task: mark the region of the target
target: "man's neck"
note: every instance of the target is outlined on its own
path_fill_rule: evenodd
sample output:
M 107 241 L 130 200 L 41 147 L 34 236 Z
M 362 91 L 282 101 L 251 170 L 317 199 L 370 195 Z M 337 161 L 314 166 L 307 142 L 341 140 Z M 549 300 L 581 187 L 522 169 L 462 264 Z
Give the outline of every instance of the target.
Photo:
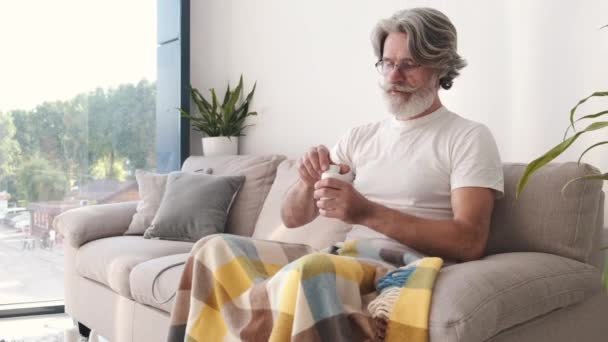
M 411 117 L 404 119 L 401 118 L 397 116 L 396 118 L 399 120 L 405 121 L 412 120 L 419 118 L 420 118 L 434 112 L 438 109 L 442 107 L 442 104 L 438 96 L 436 96 L 434 101 L 433 103 L 428 109 L 421 113 Z

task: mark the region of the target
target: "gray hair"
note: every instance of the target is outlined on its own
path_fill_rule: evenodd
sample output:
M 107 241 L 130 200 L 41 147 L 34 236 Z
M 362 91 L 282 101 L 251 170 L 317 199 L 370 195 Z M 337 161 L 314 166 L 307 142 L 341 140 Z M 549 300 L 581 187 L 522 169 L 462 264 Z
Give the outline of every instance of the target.
M 384 43 L 390 32 L 405 32 L 409 38 L 408 46 L 414 60 L 419 63 L 438 70 L 439 83 L 443 89 L 450 89 L 453 83 L 453 79 L 459 75 L 459 71 L 467 65 L 466 61 L 457 53 L 457 33 L 454 26 L 446 15 L 436 9 L 428 8 L 414 8 L 397 12 L 389 18 L 380 20 L 372 32 L 372 43 L 374 52 L 378 59 L 382 59 Z

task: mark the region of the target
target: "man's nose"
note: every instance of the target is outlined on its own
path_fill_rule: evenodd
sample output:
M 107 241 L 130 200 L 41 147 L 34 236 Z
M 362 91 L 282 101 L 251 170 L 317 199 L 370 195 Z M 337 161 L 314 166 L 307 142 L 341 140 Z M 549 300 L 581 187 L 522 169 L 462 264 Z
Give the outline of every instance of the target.
M 397 81 L 402 81 L 405 79 L 399 70 L 398 66 L 394 66 L 386 75 L 386 77 L 389 82 L 394 83 Z

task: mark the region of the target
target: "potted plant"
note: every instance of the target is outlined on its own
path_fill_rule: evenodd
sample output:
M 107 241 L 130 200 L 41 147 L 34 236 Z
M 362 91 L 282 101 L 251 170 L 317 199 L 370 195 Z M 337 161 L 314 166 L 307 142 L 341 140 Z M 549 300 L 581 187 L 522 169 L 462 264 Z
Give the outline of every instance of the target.
M 198 114 L 191 114 L 180 108 L 181 116 L 190 120 L 191 125 L 193 129 L 201 132 L 206 135 L 202 140 L 203 155 L 207 156 L 224 155 L 233 155 L 238 154 L 238 136 L 245 136 L 242 132 L 245 128 L 253 125 L 244 125 L 245 119 L 249 116 L 257 115 L 257 112 L 249 112 L 249 106 L 254 94 L 257 82 L 244 101 L 238 103 L 243 89 L 243 78 L 241 74 L 239 83 L 235 89 L 231 90 L 229 83 L 222 102 L 219 101 L 214 88 L 210 89 L 211 97 L 210 101 L 206 99 L 196 88 L 190 87 L 191 91 L 191 96 L 198 110 Z
M 570 123 L 565 131 L 563 141 L 552 148 L 528 164 L 518 183 L 516 191 L 516 198 L 523 191 L 530 178 L 534 173 L 560 155 L 567 149 L 582 135 L 588 132 L 599 130 L 608 127 L 608 121 L 596 121 L 597 118 L 608 114 L 608 110 L 603 110 L 596 113 L 582 116 L 575 120 L 575 113 L 579 106 L 591 98 L 608 96 L 608 91 L 598 91 L 582 99 L 570 110 L 569 119 Z M 595 179 L 608 180 L 608 173 L 589 175 L 576 178 L 568 181 L 562 188 L 563 193 L 567 186 L 573 182 L 586 179 Z M 608 256 L 607 254 L 602 279 L 603 287 L 608 293 Z M 608 141 L 600 141 L 593 144 L 583 151 L 578 159 L 579 165 L 583 156 L 592 149 L 602 145 L 608 144 Z M 583 120 L 587 121 L 591 119 L 595 122 L 587 124 L 583 130 L 577 131 L 576 125 Z M 568 137 L 569 130 L 572 129 L 573 135 Z M 608 249 L 606 245 L 602 250 Z M 608 27 L 607 24 L 601 28 Z

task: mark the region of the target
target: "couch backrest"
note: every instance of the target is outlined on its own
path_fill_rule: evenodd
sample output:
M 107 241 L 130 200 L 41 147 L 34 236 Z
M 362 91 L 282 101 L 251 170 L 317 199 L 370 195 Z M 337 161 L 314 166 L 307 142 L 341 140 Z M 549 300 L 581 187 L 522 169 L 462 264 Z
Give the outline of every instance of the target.
M 277 167 L 286 157 L 282 155 L 239 155 L 235 156 L 215 156 L 211 157 L 195 156 L 189 157 L 184 163 L 181 170 L 190 172 L 202 169 L 212 168 L 214 175 L 244 175 L 246 178 L 233 201 L 227 220 L 225 232 L 246 236 L 251 236 L 255 225 L 269 190 L 274 180 Z
M 504 163 L 505 196 L 495 202 L 486 254 L 513 252 L 543 252 L 559 255 L 599 266 L 601 259 L 599 242 L 603 226 L 604 198 L 601 179 L 572 182 L 562 196 L 561 190 L 564 184 L 574 178 L 591 174 L 599 174 L 599 170 L 587 164 L 565 163 L 551 163 L 535 173 L 519 199 L 515 200 L 516 185 L 527 164 L 517 163 Z M 254 156 L 250 155 L 210 157 L 193 156 L 188 158 L 182 167 L 182 171 L 193 171 L 203 168 L 213 168 L 213 174 L 241 174 L 246 176 L 246 181 L 235 198 L 228 219 L 226 232 L 246 236 L 288 242 L 305 243 L 317 248 L 322 248 L 342 239 L 351 227 L 337 220 L 320 217 L 305 226 L 290 230 L 281 223 L 280 210 L 285 194 L 298 179 L 297 162 L 280 155 Z
M 493 213 L 490 234 L 485 254 L 509 252 L 543 252 L 555 254 L 588 263 L 597 264 L 597 243 L 603 224 L 603 193 L 601 180 L 585 180 L 571 183 L 562 195 L 561 188 L 571 179 L 591 174 L 600 174 L 597 169 L 589 165 L 570 162 L 568 163 L 550 163 L 535 173 L 519 198 L 515 199 L 516 186 L 521 175 L 525 171 L 526 164 L 504 163 L 505 197 L 496 201 Z

